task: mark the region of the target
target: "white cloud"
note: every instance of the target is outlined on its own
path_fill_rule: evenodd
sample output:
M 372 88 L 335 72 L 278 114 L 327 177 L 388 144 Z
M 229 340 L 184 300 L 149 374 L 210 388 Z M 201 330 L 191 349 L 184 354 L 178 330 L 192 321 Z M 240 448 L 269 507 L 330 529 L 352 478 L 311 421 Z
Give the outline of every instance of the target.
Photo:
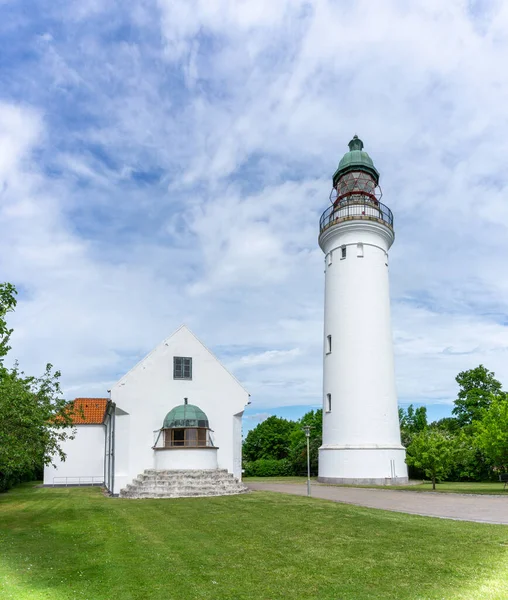
M 38 142 L 42 132 L 39 115 L 34 111 L 21 105 L 14 105 L 3 101 L 0 105 L 0 180 L 4 188 L 9 178 L 13 177 L 13 173 L 19 166 L 20 161 L 25 158 L 34 145 Z
M 269 413 L 253 413 L 255 414 L 250 414 L 245 417 L 248 421 L 254 421 L 258 424 L 262 422 L 271 416 L 273 416 Z
M 307 2 L 162 1 L 158 3 L 53 2 L 50 18 L 35 11 L 31 22 L 9 4 L 9 19 L 0 20 L 0 35 L 31 50 L 30 60 L 8 56 L 0 109 L 0 279 L 12 280 L 21 290 L 13 340 L 14 351 L 27 371 L 39 370 L 47 359 L 62 369 L 68 394 L 103 394 L 113 381 L 183 321 L 233 369 L 252 394 L 253 406 L 316 405 L 321 397 L 323 259 L 316 240 L 319 215 L 326 207 L 332 174 L 352 134 L 359 133 L 380 171 L 385 201 L 395 213 L 396 239 L 390 262 L 398 388 L 403 401 L 443 402 L 454 398 L 456 372 L 483 362 L 508 386 L 508 279 L 505 274 L 508 249 L 506 76 L 508 9 L 505 3 L 475 4 L 421 0 L 408 5 L 395 0 L 380 3 L 319 0 Z
M 271 350 L 260 353 L 243 356 L 233 365 L 238 369 L 245 367 L 248 367 L 264 365 L 275 365 L 289 362 L 293 362 L 293 360 L 301 354 L 300 348 L 294 348 L 289 350 Z

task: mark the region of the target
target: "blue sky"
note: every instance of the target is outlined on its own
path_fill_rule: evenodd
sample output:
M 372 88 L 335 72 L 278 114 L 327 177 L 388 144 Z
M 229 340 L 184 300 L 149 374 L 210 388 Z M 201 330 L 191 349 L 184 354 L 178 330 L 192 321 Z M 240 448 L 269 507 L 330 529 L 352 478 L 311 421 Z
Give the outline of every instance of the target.
M 62 370 L 66 396 L 104 395 L 114 381 L 183 322 L 238 376 L 253 396 L 245 421 L 248 429 L 270 413 L 293 418 L 321 404 L 322 256 L 317 244 L 319 214 L 327 207 L 331 178 L 352 134 L 359 134 L 380 172 L 385 203 L 394 211 L 396 236 L 390 259 L 392 311 L 398 393 L 401 405 L 426 404 L 433 419 L 449 413 L 456 391 L 455 374 L 482 363 L 508 386 L 508 169 L 508 74 L 508 6 L 501 1 L 479 2 L 426 0 L 385 2 L 326 0 L 304 1 L 161 0 L 157 2 L 100 0 L 0 2 L 0 280 L 13 281 L 21 292 L 13 324 L 13 352 L 27 372 L 40 372 L 48 360 Z

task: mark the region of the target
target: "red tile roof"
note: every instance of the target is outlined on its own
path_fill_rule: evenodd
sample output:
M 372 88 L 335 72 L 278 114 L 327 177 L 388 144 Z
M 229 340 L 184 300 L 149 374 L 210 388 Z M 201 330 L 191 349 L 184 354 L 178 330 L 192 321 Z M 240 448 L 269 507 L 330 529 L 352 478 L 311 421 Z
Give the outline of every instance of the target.
M 76 398 L 70 405 L 71 414 L 73 419 L 73 423 L 77 425 L 82 424 L 103 424 L 108 398 Z

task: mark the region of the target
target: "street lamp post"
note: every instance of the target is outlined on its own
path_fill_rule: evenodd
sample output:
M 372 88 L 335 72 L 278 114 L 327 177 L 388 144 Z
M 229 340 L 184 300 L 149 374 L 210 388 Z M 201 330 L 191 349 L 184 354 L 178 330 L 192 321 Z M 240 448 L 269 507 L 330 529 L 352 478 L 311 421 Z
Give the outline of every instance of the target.
M 302 427 L 304 431 L 306 436 L 307 448 L 307 496 L 311 496 L 310 479 L 310 432 L 311 426 L 307 425 Z

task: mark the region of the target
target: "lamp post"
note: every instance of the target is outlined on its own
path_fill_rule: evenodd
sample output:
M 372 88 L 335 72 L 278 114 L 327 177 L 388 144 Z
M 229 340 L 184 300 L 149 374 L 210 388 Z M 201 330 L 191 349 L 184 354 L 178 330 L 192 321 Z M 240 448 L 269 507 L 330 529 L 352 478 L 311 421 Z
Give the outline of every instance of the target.
M 310 485 L 310 432 L 311 426 L 307 425 L 306 425 L 301 428 L 304 430 L 306 436 L 307 448 L 307 496 L 311 496 Z

